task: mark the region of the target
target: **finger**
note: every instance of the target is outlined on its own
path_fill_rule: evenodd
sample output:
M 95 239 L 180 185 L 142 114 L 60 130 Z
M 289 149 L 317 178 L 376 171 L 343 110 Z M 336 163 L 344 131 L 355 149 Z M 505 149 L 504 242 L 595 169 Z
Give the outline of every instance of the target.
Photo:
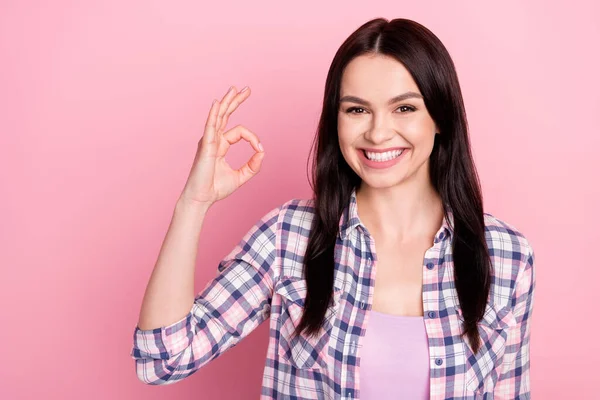
M 201 139 L 207 146 L 216 142 L 215 137 L 216 127 L 217 115 L 220 105 L 219 101 L 215 99 L 212 104 L 207 119 L 205 126 L 204 134 Z
M 235 96 L 234 96 L 228 108 L 223 117 L 222 124 L 223 130 L 227 125 L 229 116 L 238 108 L 238 106 L 250 96 L 250 87 L 246 87 Z
M 228 109 L 232 99 L 237 93 L 236 87 L 232 86 L 230 88 L 224 96 L 221 102 L 218 114 L 217 121 L 217 127 L 216 131 L 218 135 L 226 127 L 223 123 L 223 117 Z
M 232 145 L 238 142 L 243 139 L 250 143 L 256 152 L 264 152 L 261 148 L 260 141 L 257 135 L 242 125 L 238 125 L 223 134 L 223 138 L 225 139 L 223 147 L 219 149 L 218 154 L 221 156 L 225 154 L 230 145 Z
M 240 186 L 245 183 L 259 172 L 264 158 L 264 151 L 259 153 L 255 153 L 246 164 L 237 170 L 238 174 L 238 181 Z

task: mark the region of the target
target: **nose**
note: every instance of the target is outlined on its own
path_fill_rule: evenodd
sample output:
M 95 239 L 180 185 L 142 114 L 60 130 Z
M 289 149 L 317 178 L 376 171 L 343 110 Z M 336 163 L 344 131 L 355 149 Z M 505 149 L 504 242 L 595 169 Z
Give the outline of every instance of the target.
M 393 128 L 392 121 L 384 116 L 382 115 L 372 117 L 372 122 L 370 128 L 366 131 L 364 135 L 367 140 L 375 144 L 385 143 L 397 134 Z

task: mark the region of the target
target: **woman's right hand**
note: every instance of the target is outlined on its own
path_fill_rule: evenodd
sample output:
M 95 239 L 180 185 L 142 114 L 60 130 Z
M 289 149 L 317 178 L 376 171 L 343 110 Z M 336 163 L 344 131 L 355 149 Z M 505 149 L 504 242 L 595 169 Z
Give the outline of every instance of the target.
M 200 204 L 208 208 L 215 202 L 228 196 L 259 172 L 264 155 L 264 151 L 257 136 L 241 124 L 225 132 L 224 131 L 229 117 L 241 103 L 249 97 L 251 90 L 247 87 L 239 92 L 232 86 L 220 101 L 215 100 L 212 105 L 206 123 L 204 133 L 198 144 L 196 155 L 188 178 L 180 199 Z M 237 170 L 232 169 L 224 159 L 229 147 L 242 139 L 249 141 L 256 152 L 247 163 Z

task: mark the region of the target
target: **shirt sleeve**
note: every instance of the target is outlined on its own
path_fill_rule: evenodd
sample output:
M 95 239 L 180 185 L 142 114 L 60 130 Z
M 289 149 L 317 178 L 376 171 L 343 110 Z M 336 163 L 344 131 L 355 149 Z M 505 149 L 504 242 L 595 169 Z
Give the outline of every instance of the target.
M 136 325 L 133 336 L 133 347 L 130 355 L 135 361 L 136 372 L 139 379 L 146 384 L 159 385 L 170 384 L 182 380 L 234 346 L 269 317 L 274 277 L 273 267 L 277 262 L 276 242 L 280 207 L 272 210 L 257 222 L 234 248 L 219 264 L 217 276 L 209 282 L 201 292 L 197 294 L 190 312 L 182 319 L 170 325 L 150 330 L 142 330 Z
M 506 343 L 505 358 L 512 361 L 504 366 L 494 390 L 494 399 L 530 399 L 530 340 L 531 320 L 534 302 L 534 297 L 536 282 L 534 264 L 535 254 L 529 245 L 525 258 L 525 266 L 520 269 L 517 280 L 512 301 L 514 314 L 517 325 L 509 331 Z

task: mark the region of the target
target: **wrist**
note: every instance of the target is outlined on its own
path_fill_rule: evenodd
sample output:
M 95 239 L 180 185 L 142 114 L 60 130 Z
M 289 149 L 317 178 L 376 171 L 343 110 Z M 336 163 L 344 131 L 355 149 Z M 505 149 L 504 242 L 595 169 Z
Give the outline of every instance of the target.
M 176 211 L 186 212 L 190 212 L 195 214 L 208 212 L 208 211 L 212 205 L 211 203 L 201 202 L 184 197 L 180 197 L 177 202 L 175 207 Z

